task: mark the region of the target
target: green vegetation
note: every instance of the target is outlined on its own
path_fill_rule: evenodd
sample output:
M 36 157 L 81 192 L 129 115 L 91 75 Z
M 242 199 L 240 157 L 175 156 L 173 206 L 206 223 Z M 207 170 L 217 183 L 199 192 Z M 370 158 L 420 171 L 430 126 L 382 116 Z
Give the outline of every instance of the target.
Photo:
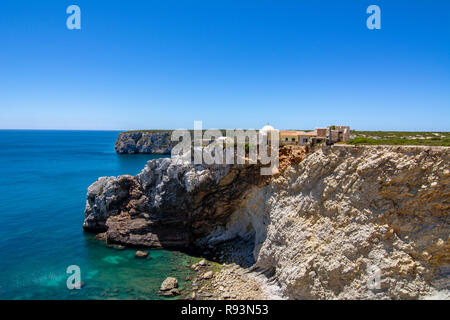
M 413 145 L 436 146 L 450 146 L 450 132 L 411 132 L 389 131 L 352 131 L 351 134 L 353 138 L 346 144 L 357 145 Z

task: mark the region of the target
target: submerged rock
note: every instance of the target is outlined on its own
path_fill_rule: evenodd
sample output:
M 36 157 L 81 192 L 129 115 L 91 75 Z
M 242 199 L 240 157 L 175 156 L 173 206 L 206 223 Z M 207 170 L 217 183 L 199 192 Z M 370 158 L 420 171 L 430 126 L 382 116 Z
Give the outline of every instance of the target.
M 106 236 L 106 232 L 104 232 L 96 234 L 95 239 L 101 241 L 106 241 L 107 237 Z
M 166 291 L 162 291 L 159 293 L 163 296 L 170 297 L 176 296 L 181 294 L 181 292 L 177 289 L 173 288 L 175 289 L 173 289 Z
M 127 248 L 123 245 L 113 244 L 109 244 L 108 247 L 116 250 L 124 250 Z
M 135 258 L 147 258 L 148 256 L 148 252 L 144 251 L 136 251 L 135 256 Z

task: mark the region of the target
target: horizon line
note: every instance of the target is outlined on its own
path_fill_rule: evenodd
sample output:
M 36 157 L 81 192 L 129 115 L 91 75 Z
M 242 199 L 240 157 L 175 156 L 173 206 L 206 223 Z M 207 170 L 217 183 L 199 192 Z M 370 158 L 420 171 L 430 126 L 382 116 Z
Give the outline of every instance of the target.
M 0 131 L 107 131 L 116 132 L 139 131 L 146 131 L 151 130 L 160 131 L 187 130 L 195 130 L 193 129 L 180 128 L 174 129 L 169 128 L 161 129 L 56 129 L 52 128 L 48 129 L 44 128 L 0 128 Z M 369 132 L 427 132 L 446 133 L 450 132 L 450 131 L 432 130 L 422 130 L 424 131 L 416 130 L 376 130 L 354 129 L 350 129 L 350 131 Z M 236 128 L 232 129 L 228 128 L 209 128 L 203 130 L 259 130 L 257 129 L 249 128 L 245 129 L 241 128 Z M 299 129 L 277 129 L 287 131 L 291 130 L 301 130 Z M 313 129 L 301 129 L 304 130 L 315 130 Z

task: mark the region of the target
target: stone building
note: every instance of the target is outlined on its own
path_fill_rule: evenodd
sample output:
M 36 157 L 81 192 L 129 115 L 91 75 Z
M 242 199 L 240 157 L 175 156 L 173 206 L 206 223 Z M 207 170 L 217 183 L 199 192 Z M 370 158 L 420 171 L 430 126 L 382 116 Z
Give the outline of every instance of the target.
M 328 131 L 327 138 L 328 136 L 330 142 L 332 143 L 341 142 L 345 142 L 349 140 L 350 138 L 350 127 L 348 126 L 334 126 L 332 127 L 328 127 Z
M 332 126 L 334 127 L 322 128 L 317 128 L 312 131 L 300 131 L 294 130 L 280 131 L 279 133 L 280 145 L 301 145 L 316 144 L 328 141 L 329 143 L 344 142 L 350 139 L 350 126 Z

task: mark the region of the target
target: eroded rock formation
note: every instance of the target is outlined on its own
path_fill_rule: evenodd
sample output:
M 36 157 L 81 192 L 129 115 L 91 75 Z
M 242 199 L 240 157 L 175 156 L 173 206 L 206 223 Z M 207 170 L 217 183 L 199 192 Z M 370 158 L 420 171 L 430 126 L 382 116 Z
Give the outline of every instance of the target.
M 178 163 L 168 158 L 150 160 L 145 167 L 137 176 L 101 177 L 88 188 L 86 207 L 85 213 L 86 217 L 83 226 L 86 231 L 107 232 L 100 237 L 111 244 L 120 244 L 130 246 L 161 247 L 169 248 L 176 247 L 187 247 L 195 240 L 206 235 L 220 225 L 224 225 L 229 217 L 237 208 L 245 193 L 253 187 L 259 186 L 267 181 L 267 176 L 260 176 L 260 165 L 194 165 L 190 163 Z

